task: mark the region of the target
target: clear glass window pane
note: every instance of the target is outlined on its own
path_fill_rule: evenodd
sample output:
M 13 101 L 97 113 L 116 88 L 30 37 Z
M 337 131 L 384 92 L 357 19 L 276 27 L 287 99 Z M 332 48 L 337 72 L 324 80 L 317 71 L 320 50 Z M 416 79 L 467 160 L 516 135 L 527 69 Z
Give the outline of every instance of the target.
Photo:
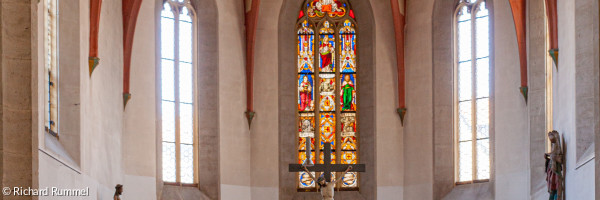
M 181 103 L 180 106 L 180 142 L 183 144 L 193 144 L 193 130 L 194 126 L 193 123 L 193 104 Z
M 162 101 L 162 135 L 163 141 L 171 142 L 175 142 L 175 103 L 170 101 Z
M 459 181 L 471 181 L 473 176 L 472 161 L 473 157 L 472 152 L 472 144 L 471 140 L 466 142 L 460 142 L 459 145 Z
M 489 37 L 489 17 L 485 16 L 486 17 L 478 17 L 476 20 L 476 54 L 477 58 L 480 58 L 489 56 L 489 42 L 490 44 Z M 479 11 L 478 14 L 482 12 L 483 11 Z
M 163 181 L 168 182 L 176 182 L 176 162 L 175 143 L 163 142 L 162 149 L 162 157 L 163 177 Z
M 472 65 L 470 61 L 465 62 L 459 63 L 458 68 L 458 95 L 459 101 L 469 100 L 472 99 Z
M 181 62 L 179 66 L 179 77 L 180 101 L 183 103 L 193 103 L 193 75 L 192 64 L 186 63 Z
M 193 23 L 180 20 L 179 27 L 179 45 L 180 61 L 190 63 L 192 63 L 192 48 L 193 44 L 192 39 L 192 24 Z M 182 15 L 182 17 L 184 16 L 189 18 L 190 17 L 186 15 Z
M 479 98 L 485 97 L 489 97 L 490 83 L 490 75 L 489 58 L 485 57 L 487 58 L 482 58 L 477 60 L 476 65 L 476 97 Z
M 489 145 L 489 139 L 483 139 L 477 141 L 477 179 L 482 180 L 491 178 L 490 177 L 490 172 Z
M 174 20 L 172 12 L 168 6 L 167 5 L 163 11 L 162 10 L 161 25 L 161 57 L 164 58 L 173 60 L 174 58 L 174 29 L 175 31 L 174 24 Z
M 482 99 L 478 99 L 476 102 L 476 108 L 477 134 L 477 138 L 480 139 L 489 138 L 489 100 L 488 98 L 484 98 Z
M 162 99 L 164 100 L 175 101 L 175 97 L 174 93 L 175 87 L 174 80 L 175 82 L 174 69 L 174 65 L 173 61 L 169 60 L 162 59 L 161 66 L 161 91 Z
M 471 101 L 466 101 L 464 102 L 460 102 L 459 105 L 459 123 L 458 129 L 459 133 L 459 141 L 467 141 L 472 140 L 472 105 Z
M 458 45 L 458 56 L 459 62 L 462 62 L 471 60 L 472 54 L 471 48 L 472 37 L 471 26 L 470 14 L 466 11 L 462 11 L 462 15 L 460 15 L 459 20 L 457 27 Z M 465 9 L 466 10 L 466 7 L 464 7 Z
M 181 182 L 183 183 L 187 183 L 189 184 L 194 183 L 194 173 L 193 154 L 194 156 L 193 149 L 193 145 L 187 144 L 181 144 L 181 159 L 180 157 L 181 163 Z

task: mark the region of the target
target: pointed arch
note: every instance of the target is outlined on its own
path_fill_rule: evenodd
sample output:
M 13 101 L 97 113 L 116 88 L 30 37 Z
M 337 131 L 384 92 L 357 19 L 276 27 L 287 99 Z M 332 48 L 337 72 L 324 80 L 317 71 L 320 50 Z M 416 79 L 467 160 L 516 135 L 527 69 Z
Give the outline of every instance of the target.
M 321 128 L 318 124 L 333 124 L 336 139 L 331 141 L 336 144 L 336 162 L 342 162 L 342 157 L 350 158 L 354 155 L 359 158 L 361 163 L 366 163 L 368 168 L 374 169 L 374 122 L 373 118 L 374 98 L 374 72 L 370 70 L 373 65 L 374 42 L 373 37 L 374 21 L 369 1 L 332 1 L 347 4 L 342 6 L 348 6 L 352 5 L 351 9 L 338 9 L 343 12 L 309 12 L 305 6 L 310 6 L 310 1 L 300 2 L 288 0 L 284 2 L 280 16 L 279 27 L 279 36 L 280 82 L 279 86 L 280 98 L 280 149 L 280 198 L 285 199 L 307 197 L 315 194 L 311 193 L 298 192 L 298 186 L 299 174 L 287 172 L 287 165 L 291 163 L 297 163 L 299 159 L 299 143 L 304 141 L 298 137 L 301 131 L 299 121 L 301 116 L 297 110 L 304 108 L 298 88 L 304 77 L 314 77 L 312 88 L 316 90 L 306 95 L 315 98 L 306 98 L 305 102 L 315 104 L 303 114 L 312 112 L 315 123 L 315 148 L 317 149 L 315 162 L 319 162 L 320 156 L 317 152 L 321 149 L 318 141 L 322 139 Z M 314 20 L 307 20 L 314 30 L 314 43 L 312 47 L 314 52 L 312 71 L 302 73 L 298 68 L 301 44 L 298 43 L 298 25 L 312 16 Z M 339 55 L 343 53 L 340 32 L 346 18 L 354 25 L 356 44 L 356 66 L 361 70 L 342 72 L 340 66 L 345 64 Z M 356 135 L 360 141 L 360 147 L 356 154 L 347 154 L 342 148 L 342 115 L 345 109 L 360 112 L 361 119 L 357 120 Z M 375 172 L 369 170 L 365 173 L 361 173 L 357 185 L 361 186 L 359 191 L 351 191 L 339 193 L 342 199 L 371 199 L 375 197 Z M 328 78 L 333 80 L 335 91 L 332 98 L 339 105 L 333 110 L 329 110 L 320 106 L 320 101 L 330 99 L 325 95 L 320 95 L 320 86 L 321 80 L 327 82 Z M 343 81 L 342 74 L 347 74 L 354 83 L 356 100 L 348 99 L 349 105 L 344 109 L 341 89 Z M 330 37 L 328 30 L 320 34 L 320 28 L 326 24 L 325 19 L 329 24 L 333 32 Z M 321 54 L 319 46 L 327 43 L 334 48 Z M 326 112 L 333 114 L 328 116 L 320 114 Z M 336 56 L 327 57 L 328 52 Z M 322 135 L 333 137 L 333 133 Z M 335 11 L 337 8 L 332 5 L 331 9 Z M 288 81 L 295 78 L 293 84 Z M 334 77 L 319 77 L 321 75 Z M 295 108 L 290 112 L 289 107 Z

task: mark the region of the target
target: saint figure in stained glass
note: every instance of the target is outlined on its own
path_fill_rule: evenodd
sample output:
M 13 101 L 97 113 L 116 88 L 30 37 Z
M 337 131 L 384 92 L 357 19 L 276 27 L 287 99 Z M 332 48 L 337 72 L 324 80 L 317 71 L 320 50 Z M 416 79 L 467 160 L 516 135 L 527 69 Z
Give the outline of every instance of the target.
M 323 35 L 319 50 L 321 59 L 321 64 L 320 69 L 321 67 L 321 72 L 333 72 L 333 66 L 332 68 L 333 62 L 333 58 L 332 58 L 334 51 L 334 47 L 332 43 L 335 42 L 329 37 L 333 35 Z
M 309 75 L 302 74 L 301 73 L 299 82 L 300 81 L 298 89 L 299 91 L 299 111 L 312 111 L 313 109 L 314 104 L 312 100 L 313 92 L 313 81 L 311 76 Z
M 354 111 L 355 109 L 355 97 L 356 93 L 355 92 L 354 75 L 352 74 L 344 74 L 343 77 L 341 91 L 342 111 Z

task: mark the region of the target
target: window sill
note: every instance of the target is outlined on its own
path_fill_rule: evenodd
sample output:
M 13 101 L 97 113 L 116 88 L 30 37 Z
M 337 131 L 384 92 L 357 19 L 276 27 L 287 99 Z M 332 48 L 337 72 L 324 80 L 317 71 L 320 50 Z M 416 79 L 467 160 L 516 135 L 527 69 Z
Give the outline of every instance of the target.
M 576 170 L 577 170 L 585 165 L 589 163 L 593 160 L 595 159 L 594 151 L 592 150 L 594 149 L 593 147 L 588 149 L 591 149 L 587 151 L 583 156 L 579 158 L 576 164 Z
M 484 183 L 489 182 L 489 179 L 484 179 L 482 180 L 476 180 L 470 181 L 460 182 L 456 182 L 455 185 L 464 185 L 478 183 Z
M 299 188 L 298 187 L 297 192 L 318 192 L 316 188 Z M 338 191 L 359 191 L 359 190 L 358 186 L 357 188 L 335 188 L 336 193 Z
M 51 158 L 77 173 L 81 174 L 81 170 L 79 165 L 71 158 L 67 152 L 63 147 L 58 140 L 58 137 L 54 136 L 49 132 L 45 132 L 44 139 L 44 145 L 38 148 L 38 152 L 39 151 L 45 154 Z
M 184 183 L 172 182 L 164 182 L 164 185 L 176 186 L 189 187 L 198 187 L 198 184 L 197 183 L 193 184 Z
M 58 140 L 59 138 L 59 134 L 51 130 L 46 126 L 45 129 L 46 133 L 47 133 L 57 138 Z

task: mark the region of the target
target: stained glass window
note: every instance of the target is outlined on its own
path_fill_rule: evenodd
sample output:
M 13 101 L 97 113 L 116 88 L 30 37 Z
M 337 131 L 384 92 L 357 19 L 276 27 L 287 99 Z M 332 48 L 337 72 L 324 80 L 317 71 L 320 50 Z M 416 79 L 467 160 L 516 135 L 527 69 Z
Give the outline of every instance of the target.
M 58 71 L 59 73 L 58 59 L 58 0 L 45 0 L 45 67 L 45 80 L 46 86 L 44 87 L 46 104 L 45 102 L 45 130 L 52 135 L 58 136 L 58 89 L 59 91 L 58 82 Z
M 195 164 L 197 157 L 195 118 L 196 108 L 194 85 L 196 73 L 193 53 L 195 48 L 193 35 L 195 26 L 193 20 L 195 16 L 189 1 L 169 0 L 164 3 L 161 15 L 161 61 L 160 65 L 161 83 L 160 91 L 161 95 L 162 145 L 162 162 L 163 182 L 190 184 L 196 183 Z
M 455 109 L 457 161 L 456 181 L 460 183 L 488 180 L 490 176 L 490 159 L 489 154 L 490 144 L 489 140 L 490 136 L 490 51 L 489 14 L 485 0 L 462 0 L 457 9 L 455 29 L 456 89 L 455 95 L 456 109 Z
M 331 143 L 331 163 L 354 164 L 358 163 L 358 143 L 359 139 L 357 131 L 357 93 L 357 37 L 353 10 L 347 0 L 326 0 L 322 1 L 306 0 L 300 12 L 297 24 L 297 73 L 298 141 L 298 163 L 303 164 L 307 154 L 305 146 L 308 138 L 311 145 L 311 155 L 314 163 L 324 163 L 324 143 Z M 342 181 L 335 187 L 347 190 L 358 190 L 358 173 L 350 172 L 346 174 L 333 173 L 332 177 L 343 176 Z M 308 174 L 301 172 L 298 176 L 298 187 L 300 191 L 309 191 L 316 188 L 315 183 Z M 314 173 L 318 176 L 322 174 Z

